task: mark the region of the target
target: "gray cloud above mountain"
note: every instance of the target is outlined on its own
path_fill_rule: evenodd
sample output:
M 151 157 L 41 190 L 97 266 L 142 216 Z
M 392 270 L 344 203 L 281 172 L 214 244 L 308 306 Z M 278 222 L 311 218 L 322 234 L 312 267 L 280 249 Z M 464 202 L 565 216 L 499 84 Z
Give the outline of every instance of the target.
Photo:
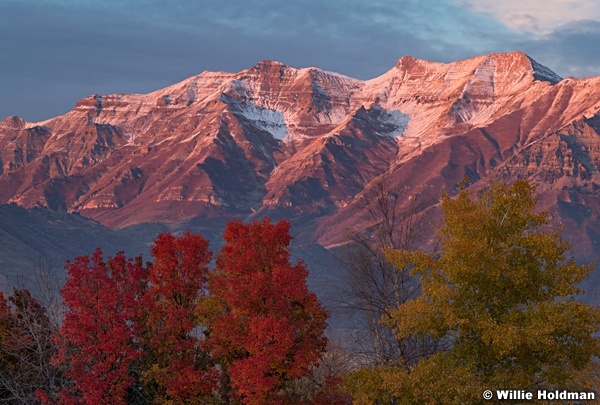
M 234 0 L 185 2 L 181 0 L 146 1 L 31 0 L 27 1 L 5 0 L 0 4 L 0 117 L 16 114 L 33 121 L 61 114 L 71 108 L 76 100 L 93 93 L 130 92 L 149 92 L 205 70 L 240 71 L 263 59 L 275 59 L 294 66 L 317 66 L 362 79 L 374 77 L 391 68 L 400 56 L 409 55 L 424 59 L 447 62 L 483 53 L 522 50 L 562 75 L 586 76 L 600 74 L 598 55 L 590 51 L 591 44 L 600 38 L 597 22 L 573 23 L 543 36 L 532 36 L 510 30 L 491 14 L 483 14 L 457 1 L 447 0 L 418 1 L 408 0 L 366 2 L 351 0 L 320 2 L 305 0 L 290 2 L 249 0 L 243 3 Z

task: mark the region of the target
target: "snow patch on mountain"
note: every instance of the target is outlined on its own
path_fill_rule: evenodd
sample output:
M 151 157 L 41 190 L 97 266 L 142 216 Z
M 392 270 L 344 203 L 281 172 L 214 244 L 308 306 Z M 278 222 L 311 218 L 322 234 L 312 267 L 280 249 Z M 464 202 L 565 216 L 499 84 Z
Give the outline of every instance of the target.
M 227 83 L 223 89 L 223 93 L 235 98 L 250 100 L 254 98 L 253 93 L 249 87 L 245 83 L 240 80 L 234 79 Z
M 493 58 L 490 57 L 477 67 L 474 73 L 465 86 L 461 95 L 461 98 L 472 96 L 487 97 L 493 97 L 494 93 L 494 75 L 496 67 Z
M 276 110 L 263 108 L 255 104 L 247 102 L 237 102 L 233 103 L 230 103 L 234 113 L 241 116 L 250 122 L 259 129 L 270 133 L 275 139 L 282 140 L 287 136 L 288 132 L 283 112 Z
M 534 79 L 551 82 L 551 84 L 555 84 L 563 80 L 560 76 L 545 66 L 542 65 L 528 56 L 527 57 L 531 63 L 532 68 L 534 72 Z
M 350 83 L 359 82 L 359 80 L 336 72 L 330 71 L 316 67 L 309 67 L 307 68 L 303 68 L 297 69 L 299 73 L 305 74 L 313 72 L 324 77 L 332 78 L 336 78 L 340 82 L 346 82 Z
M 392 137 L 398 137 L 402 135 L 405 131 L 407 127 L 410 120 L 410 115 L 405 114 L 398 110 L 390 110 L 384 112 L 380 115 L 379 120 L 383 126 L 387 131 L 384 135 Z
M 200 81 L 198 77 L 195 77 L 190 83 L 187 90 L 186 95 L 187 106 L 188 105 L 189 105 L 196 101 L 198 98 L 199 81 Z

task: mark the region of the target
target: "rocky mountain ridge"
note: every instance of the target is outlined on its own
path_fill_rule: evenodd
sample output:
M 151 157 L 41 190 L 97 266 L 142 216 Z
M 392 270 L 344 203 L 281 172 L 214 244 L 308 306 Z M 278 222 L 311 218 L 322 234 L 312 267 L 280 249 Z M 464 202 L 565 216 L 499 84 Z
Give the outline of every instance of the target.
M 512 179 L 527 175 L 539 184 L 541 206 L 550 210 L 558 223 L 574 225 L 572 233 L 590 257 L 595 255 L 600 227 L 597 217 L 600 158 L 600 77 L 563 79 L 523 53 L 491 54 L 446 64 L 402 57 L 392 69 L 377 78 L 363 81 L 315 68 L 295 68 L 267 60 L 239 73 L 205 72 L 163 89 L 143 95 L 123 94 L 93 95 L 77 102 L 73 110 L 59 117 L 33 124 L 13 116 L 0 121 L 0 203 L 14 203 L 26 208 L 43 207 L 82 214 L 114 229 L 150 222 L 183 221 L 200 216 L 209 217 L 234 216 L 249 218 L 266 214 L 311 219 L 310 236 L 326 247 L 342 243 L 347 230 L 358 225 L 360 195 L 382 176 L 409 197 L 418 194 L 435 202 L 441 190 L 451 191 L 466 174 L 477 184 L 492 178 Z

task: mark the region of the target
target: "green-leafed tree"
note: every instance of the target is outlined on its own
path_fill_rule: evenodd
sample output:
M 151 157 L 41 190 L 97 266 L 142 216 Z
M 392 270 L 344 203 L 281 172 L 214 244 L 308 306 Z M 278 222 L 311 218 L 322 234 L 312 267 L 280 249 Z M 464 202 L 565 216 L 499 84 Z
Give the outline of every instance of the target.
M 373 383 L 364 389 L 348 380 L 348 388 L 365 403 L 376 403 L 382 396 L 382 385 L 393 387 L 383 391 L 387 396 L 392 395 L 394 403 L 426 404 L 490 403 L 481 397 L 484 389 L 491 389 L 590 388 L 581 376 L 587 375 L 594 366 L 593 357 L 600 354 L 600 340 L 593 335 L 600 328 L 600 312 L 598 308 L 573 300 L 581 291 L 575 286 L 588 275 L 593 266 L 577 265 L 574 259 L 566 257 L 571 247 L 560 238 L 558 230 L 549 230 L 548 213 L 535 211 L 534 187 L 527 180 L 519 180 L 511 186 L 497 182 L 477 198 L 463 188 L 455 198 L 444 194 L 441 204 L 444 222 L 439 230 L 440 248 L 436 254 L 416 251 L 389 250 L 387 257 L 399 267 L 412 266 L 412 273 L 420 279 L 422 295 L 397 307 L 392 313 L 392 323 L 398 338 L 413 337 L 430 338 L 440 343 L 439 347 L 446 348 L 425 359 L 409 370 L 385 370 L 379 375 L 380 384 Z

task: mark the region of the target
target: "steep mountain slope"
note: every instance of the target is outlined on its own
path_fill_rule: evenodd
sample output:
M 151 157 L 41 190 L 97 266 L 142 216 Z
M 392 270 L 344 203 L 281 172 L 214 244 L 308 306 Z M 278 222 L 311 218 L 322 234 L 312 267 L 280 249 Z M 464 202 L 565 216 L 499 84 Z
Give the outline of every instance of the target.
M 66 274 L 64 268 L 65 260 L 71 260 L 77 256 L 91 253 L 98 247 L 102 247 L 107 255 L 115 255 L 119 250 L 124 250 L 131 256 L 141 253 L 148 257 L 149 240 L 141 240 L 123 232 L 119 233 L 78 215 L 38 208 L 29 210 L 10 204 L 0 206 L 0 291 L 6 291 L 13 287 L 25 286 L 31 289 L 36 289 L 42 280 L 35 278 L 41 276 L 54 278 L 56 282 L 63 283 Z
M 477 184 L 493 176 L 508 180 L 521 176 L 533 177 L 540 185 L 542 205 L 552 211 L 557 221 L 583 227 L 585 232 L 577 231 L 586 255 L 595 256 L 595 239 L 600 229 L 596 216 L 599 160 L 600 78 L 563 79 L 521 52 L 485 55 L 448 64 L 434 63 L 403 56 L 391 70 L 372 80 L 362 81 L 314 68 L 298 69 L 267 60 L 239 73 L 206 72 L 147 95 L 94 95 L 79 101 L 70 113 L 42 122 L 30 124 L 15 116 L 0 121 L 0 203 L 15 203 L 25 208 L 41 207 L 79 213 L 115 229 L 150 222 L 184 221 L 196 217 L 249 217 L 264 215 L 312 218 L 308 239 L 317 239 L 324 247 L 342 243 L 347 229 L 357 225 L 357 202 L 378 176 L 384 176 L 409 196 L 417 192 L 435 202 L 441 190 L 451 191 L 466 174 Z

